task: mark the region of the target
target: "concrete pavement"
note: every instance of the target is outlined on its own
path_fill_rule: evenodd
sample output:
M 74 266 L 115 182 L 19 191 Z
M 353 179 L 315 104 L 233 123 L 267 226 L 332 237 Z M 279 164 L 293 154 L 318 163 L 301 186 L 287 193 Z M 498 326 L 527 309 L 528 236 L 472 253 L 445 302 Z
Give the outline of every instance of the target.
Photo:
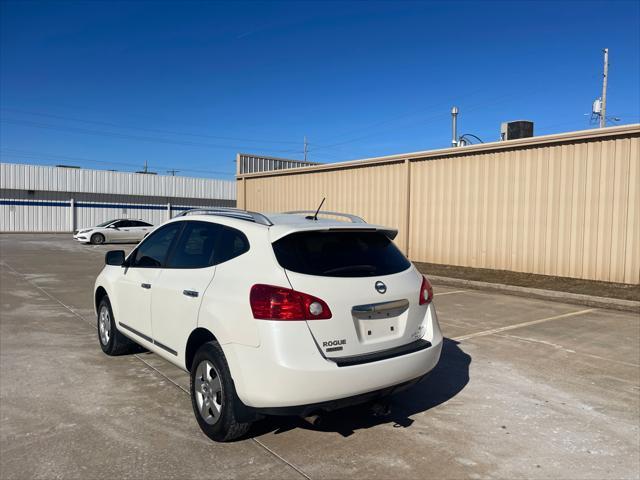
M 229 444 L 215 444 L 199 433 L 186 392 L 189 376 L 151 353 L 111 358 L 102 354 L 98 344 L 91 298 L 94 279 L 102 266 L 104 252 L 117 246 L 83 246 L 61 235 L 0 235 L 0 478 L 99 478 L 104 477 L 261 478 L 637 478 L 640 474 L 640 319 L 634 314 L 452 287 L 436 288 L 436 305 L 447 339 L 440 364 L 427 380 L 394 398 L 392 417 L 379 420 L 356 408 L 331 414 L 322 428 L 313 428 L 295 418 L 269 419 L 256 424 L 249 439 Z

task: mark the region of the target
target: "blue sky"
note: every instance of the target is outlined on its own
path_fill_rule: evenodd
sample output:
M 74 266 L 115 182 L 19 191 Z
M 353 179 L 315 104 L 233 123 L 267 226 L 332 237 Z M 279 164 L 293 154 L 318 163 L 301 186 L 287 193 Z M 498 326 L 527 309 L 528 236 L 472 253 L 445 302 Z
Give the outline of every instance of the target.
M 473 133 L 485 141 L 498 140 L 501 120 L 533 119 L 537 135 L 590 128 L 586 114 L 601 90 L 602 47 L 610 48 L 609 113 L 627 123 L 640 122 L 640 1 L 550 2 L 197 2 L 3 1 L 0 5 L 0 160 L 8 162 L 67 164 L 132 171 L 145 163 L 160 174 L 173 167 L 185 175 L 233 178 L 235 153 L 241 151 L 301 159 L 304 135 L 308 137 L 311 161 L 327 162 L 446 147 L 450 144 L 450 106 L 460 107 L 460 133 Z

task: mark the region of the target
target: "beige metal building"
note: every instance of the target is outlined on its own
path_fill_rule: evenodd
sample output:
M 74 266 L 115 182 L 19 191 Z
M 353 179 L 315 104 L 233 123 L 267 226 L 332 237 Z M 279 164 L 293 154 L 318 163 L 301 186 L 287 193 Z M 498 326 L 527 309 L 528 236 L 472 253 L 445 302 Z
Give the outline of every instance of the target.
M 240 207 L 263 211 L 278 211 L 315 208 L 323 197 L 327 198 L 324 209 L 347 212 L 362 216 L 369 222 L 393 226 L 400 230 L 396 243 L 415 261 L 504 270 L 636 284 L 640 283 L 640 124 L 514 140 L 275 171 L 238 174 L 237 202 Z

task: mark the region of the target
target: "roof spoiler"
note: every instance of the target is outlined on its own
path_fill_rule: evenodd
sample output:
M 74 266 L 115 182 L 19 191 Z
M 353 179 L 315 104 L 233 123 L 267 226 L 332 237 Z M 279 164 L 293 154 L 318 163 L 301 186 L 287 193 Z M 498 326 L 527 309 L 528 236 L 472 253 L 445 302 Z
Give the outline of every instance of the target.
M 375 232 L 379 232 L 381 233 L 391 240 L 394 240 L 398 233 L 397 229 L 380 226 L 364 224 L 352 225 L 344 223 L 346 224 L 343 226 L 338 226 L 334 225 L 328 226 L 321 224 L 313 224 L 300 228 L 294 228 L 273 232 L 272 241 L 276 241 L 289 235 L 302 232 Z
M 294 211 L 288 211 L 283 213 L 288 214 L 319 214 L 328 215 L 346 218 L 352 222 L 350 223 L 367 223 L 364 219 L 360 217 L 355 215 L 337 212 L 329 211 L 302 210 L 298 210 Z

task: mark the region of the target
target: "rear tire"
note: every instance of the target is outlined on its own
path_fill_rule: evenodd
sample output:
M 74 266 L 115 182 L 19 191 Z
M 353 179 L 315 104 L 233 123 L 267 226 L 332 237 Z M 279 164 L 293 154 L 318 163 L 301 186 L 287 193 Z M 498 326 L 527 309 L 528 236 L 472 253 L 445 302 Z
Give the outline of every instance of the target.
M 235 413 L 240 402 L 237 396 L 225 356 L 218 342 L 213 341 L 205 344 L 197 351 L 191 367 L 190 382 L 190 392 L 194 414 L 199 425 L 204 434 L 214 441 L 221 442 L 231 441 L 241 437 L 249 430 L 251 423 L 238 422 Z
M 90 239 L 90 243 L 96 245 L 100 245 L 105 243 L 105 238 L 103 234 L 99 233 L 96 233 L 92 235 Z
M 97 326 L 100 345 L 104 353 L 111 356 L 121 355 L 134 352 L 138 349 L 137 345 L 118 331 L 115 322 L 110 302 L 107 296 L 104 296 L 100 302 L 98 309 Z

